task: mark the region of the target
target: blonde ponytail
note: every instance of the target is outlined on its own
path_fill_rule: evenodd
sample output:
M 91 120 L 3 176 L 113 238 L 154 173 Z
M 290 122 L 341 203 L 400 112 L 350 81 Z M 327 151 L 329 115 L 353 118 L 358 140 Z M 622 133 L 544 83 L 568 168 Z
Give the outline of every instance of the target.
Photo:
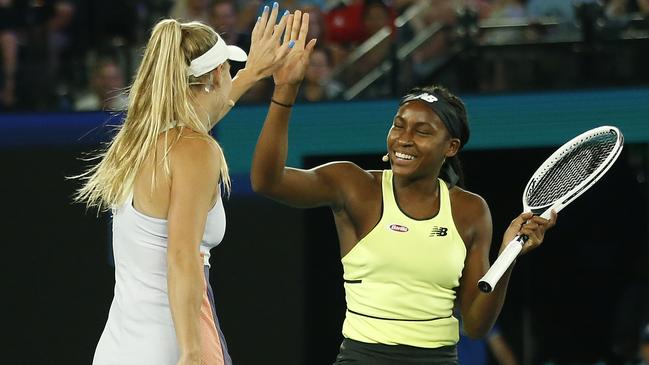
M 205 52 L 217 42 L 216 33 L 208 26 L 198 22 L 180 23 L 173 19 L 161 20 L 154 28 L 130 90 L 128 111 L 124 122 L 114 139 L 109 144 L 107 150 L 98 156 L 101 162 L 82 174 L 74 177 L 84 181 L 84 186 L 75 194 L 74 201 L 84 202 L 87 206 L 105 210 L 123 203 L 132 189 L 134 178 L 144 162 L 150 155 L 157 153 L 157 142 L 160 134 L 164 133 L 164 143 L 162 164 L 166 177 L 170 174 L 168 155 L 170 149 L 180 137 L 180 133 L 171 141 L 167 138 L 169 129 L 176 127 L 187 127 L 216 145 L 221 164 L 220 177 L 226 192 L 230 192 L 230 182 L 227 164 L 220 146 L 209 134 L 208 126 L 199 119 L 192 102 L 193 98 L 189 83 L 200 81 L 194 78 L 190 80 L 186 74 L 190 61 Z M 152 190 L 156 180 L 158 170 L 155 164 L 151 184 Z M 156 155 L 154 161 L 159 161 Z

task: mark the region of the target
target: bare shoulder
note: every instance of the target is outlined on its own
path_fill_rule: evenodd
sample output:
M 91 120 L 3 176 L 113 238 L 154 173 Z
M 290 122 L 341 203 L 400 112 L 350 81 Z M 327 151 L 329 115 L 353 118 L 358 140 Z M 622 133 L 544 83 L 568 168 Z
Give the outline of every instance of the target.
M 449 193 L 451 202 L 453 218 L 456 225 L 467 244 L 478 234 L 483 233 L 490 237 L 491 233 L 491 214 L 487 203 L 484 198 L 479 195 L 456 186 L 449 189 Z
M 183 170 L 190 169 L 198 169 L 207 172 L 217 172 L 219 169 L 220 160 L 218 156 L 219 151 L 215 143 L 210 137 L 194 131 L 185 128 L 181 130 L 170 130 L 167 135 L 168 156 L 170 158 L 172 169 L 179 169 Z M 213 174 L 205 174 L 209 176 Z
M 481 214 L 489 211 L 488 205 L 484 198 L 477 194 L 461 188 L 457 186 L 455 186 L 449 189 L 449 193 L 453 209 L 460 208 L 467 213 L 472 214 Z
M 170 156 L 184 157 L 187 156 L 199 160 L 216 158 L 216 154 L 218 150 L 214 142 L 210 137 L 188 129 L 182 129 L 181 131 L 175 130 L 169 131 L 167 139 L 168 139 L 169 152 Z

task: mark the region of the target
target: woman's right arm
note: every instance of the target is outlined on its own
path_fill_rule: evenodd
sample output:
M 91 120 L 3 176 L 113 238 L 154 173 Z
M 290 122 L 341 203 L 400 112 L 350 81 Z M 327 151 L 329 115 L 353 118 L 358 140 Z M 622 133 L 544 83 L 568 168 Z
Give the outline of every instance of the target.
M 307 44 L 305 40 L 308 30 L 308 15 L 298 11 L 288 17 L 286 42 L 294 41 L 294 46 L 282 67 L 274 73 L 275 87 L 268 113 L 254 152 L 251 173 L 251 181 L 253 190 L 271 198 L 296 207 L 335 206 L 342 205 L 342 196 L 337 181 L 343 178 L 350 164 L 340 163 L 327 164 L 311 170 L 305 170 L 285 167 L 288 149 L 288 127 L 291 107 L 294 103 L 315 43 L 315 39 Z
M 200 254 L 199 246 L 205 227 L 207 217 L 216 189 L 220 168 L 216 150 L 210 142 L 204 139 L 183 136 L 179 142 L 175 144 L 170 154 L 171 170 L 171 186 L 169 206 L 167 217 L 168 223 L 167 276 L 168 296 L 176 335 L 180 351 L 179 365 L 200 364 L 200 315 L 201 301 L 204 291 L 203 263 Z

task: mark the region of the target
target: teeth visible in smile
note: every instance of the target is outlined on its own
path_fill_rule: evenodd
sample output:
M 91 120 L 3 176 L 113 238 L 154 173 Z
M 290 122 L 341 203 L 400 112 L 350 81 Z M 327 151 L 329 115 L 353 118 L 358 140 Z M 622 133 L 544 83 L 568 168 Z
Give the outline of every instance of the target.
M 396 157 L 401 159 L 410 160 L 414 160 L 415 158 L 415 156 L 410 155 L 399 152 L 395 152 Z

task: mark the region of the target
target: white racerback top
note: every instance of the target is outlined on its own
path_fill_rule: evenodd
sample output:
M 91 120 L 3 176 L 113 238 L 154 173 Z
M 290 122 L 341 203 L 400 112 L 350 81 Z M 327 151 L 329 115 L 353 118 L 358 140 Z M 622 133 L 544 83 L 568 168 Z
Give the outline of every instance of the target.
M 133 205 L 132 193 L 123 205 L 113 210 L 113 246 L 115 265 L 115 281 L 114 298 L 110 308 L 108 319 L 95 353 L 93 364 L 166 364 L 175 365 L 178 358 L 178 349 L 167 292 L 167 251 L 168 237 L 167 220 L 150 217 L 136 210 Z M 203 255 L 205 265 L 209 265 L 209 250 L 220 243 L 224 236 L 226 224 L 225 214 L 222 200 L 220 195 L 215 205 L 208 213 L 204 233 L 200 245 L 200 251 Z

